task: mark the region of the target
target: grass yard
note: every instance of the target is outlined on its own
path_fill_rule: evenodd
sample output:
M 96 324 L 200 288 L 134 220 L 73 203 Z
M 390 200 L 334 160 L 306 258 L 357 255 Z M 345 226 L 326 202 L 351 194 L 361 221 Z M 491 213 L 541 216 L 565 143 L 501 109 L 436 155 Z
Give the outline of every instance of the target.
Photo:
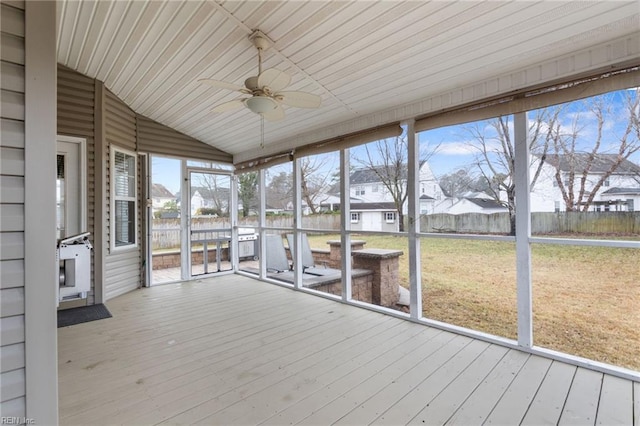
M 534 327 L 534 341 L 536 345 L 640 371 L 640 256 L 637 249 L 628 249 L 534 244 L 532 250 Z M 423 293 L 423 311 L 425 317 L 514 339 L 517 335 L 515 244 L 508 242 L 430 238 L 421 240 L 421 258 Z M 365 247 L 401 250 L 407 253 L 407 237 L 365 235 L 352 237 L 366 241 Z M 309 236 L 312 247 L 327 249 L 326 240 L 340 238 L 336 235 Z M 409 277 L 408 255 L 400 258 L 401 285 L 408 287 Z

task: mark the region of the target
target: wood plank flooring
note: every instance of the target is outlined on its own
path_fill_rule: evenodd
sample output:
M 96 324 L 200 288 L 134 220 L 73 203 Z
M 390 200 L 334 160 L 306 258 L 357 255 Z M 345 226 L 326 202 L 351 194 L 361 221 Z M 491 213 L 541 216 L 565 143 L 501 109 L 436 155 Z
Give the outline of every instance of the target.
M 410 424 L 532 424 L 603 424 L 640 425 L 640 384 L 514 350 L 235 275 L 228 275 L 199 281 L 146 288 L 119 297 L 106 303 L 114 318 L 58 329 L 60 423 L 64 425 L 135 424 L 305 424 L 309 425 Z

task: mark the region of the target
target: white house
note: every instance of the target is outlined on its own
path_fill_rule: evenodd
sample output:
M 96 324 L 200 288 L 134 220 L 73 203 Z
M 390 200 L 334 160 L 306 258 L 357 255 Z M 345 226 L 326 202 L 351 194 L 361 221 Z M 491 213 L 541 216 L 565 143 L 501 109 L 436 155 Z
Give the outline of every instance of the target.
M 399 219 L 396 207 L 393 202 L 381 202 L 377 203 L 357 202 L 352 202 L 350 206 L 350 216 L 351 230 L 383 231 L 392 232 L 397 232 L 399 229 Z
M 153 212 L 161 210 L 167 202 L 176 201 L 176 196 L 169 190 L 163 185 L 158 183 L 153 183 L 151 189 Z
M 596 209 L 599 207 L 604 210 L 615 211 L 636 211 L 640 206 L 640 187 L 628 188 L 614 187 L 616 188 L 611 188 L 601 193 L 600 196 L 601 201 L 596 205 Z
M 483 192 L 472 192 L 468 192 L 457 196 L 445 197 L 440 201 L 435 203 L 432 211 L 426 214 L 433 213 L 431 214 L 444 213 L 453 214 L 476 213 L 490 214 L 494 213 L 509 212 L 504 204 L 496 201 L 490 196 Z
M 216 191 L 206 187 L 196 186 L 191 186 L 190 209 L 191 215 L 196 215 L 202 209 L 219 209 L 223 212 L 228 214 L 228 210 L 230 194 L 229 189 L 225 188 L 218 188 Z M 176 196 L 179 205 L 181 200 L 180 192 Z
M 487 214 L 508 212 L 507 208 L 501 203 L 491 199 L 485 198 L 473 198 L 461 197 L 456 199 L 445 213 L 452 214 L 477 213 Z
M 590 169 L 586 175 L 585 193 L 581 200 L 575 200 L 574 204 L 581 205 L 586 201 L 595 186 L 610 169 L 618 155 L 612 154 L 596 154 L 596 158 L 590 162 L 588 154 L 582 154 L 569 155 L 547 155 L 539 176 L 531 192 L 531 212 L 555 212 L 568 210 L 556 178 L 556 170 L 560 170 L 564 184 L 568 185 L 569 175 L 573 169 L 574 176 L 574 192 L 577 198 L 580 188 L 580 181 L 586 168 Z M 640 201 L 640 167 L 629 160 L 624 160 L 610 176 L 606 179 L 598 190 L 590 207 L 589 211 L 631 211 Z M 532 161 L 531 176 L 537 168 L 539 157 Z M 621 201 L 612 208 L 612 201 Z M 627 199 L 632 201 L 627 203 Z
M 379 176 L 385 173 L 382 166 L 377 167 L 378 172 L 370 168 L 356 169 L 350 176 L 350 196 L 357 198 L 367 203 L 394 202 L 392 195 L 384 184 Z M 437 200 L 443 199 L 443 192 L 439 184 L 428 163 L 426 161 L 421 167 L 419 173 L 419 190 L 420 196 L 425 195 Z M 406 175 L 407 171 L 406 168 L 401 172 L 401 179 L 400 184 L 406 187 Z M 404 208 L 406 212 L 406 204 Z

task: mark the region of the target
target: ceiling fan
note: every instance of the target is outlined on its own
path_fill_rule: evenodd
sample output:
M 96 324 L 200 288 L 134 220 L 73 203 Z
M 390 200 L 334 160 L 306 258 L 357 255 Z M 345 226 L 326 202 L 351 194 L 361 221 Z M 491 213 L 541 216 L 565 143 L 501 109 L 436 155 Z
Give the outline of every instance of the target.
M 282 105 L 301 108 L 318 108 L 321 103 L 321 97 L 314 94 L 298 91 L 282 91 L 289 85 L 291 78 L 288 74 L 273 68 L 262 71 L 262 52 L 270 47 L 271 42 L 261 31 L 256 30 L 249 37 L 253 44 L 258 49 L 258 75 L 250 77 L 245 80 L 244 87 L 232 83 L 211 79 L 201 79 L 197 81 L 219 88 L 236 91 L 249 96 L 235 99 L 218 105 L 210 110 L 218 113 L 229 111 L 244 106 L 269 121 L 277 121 L 283 119 L 285 115 Z

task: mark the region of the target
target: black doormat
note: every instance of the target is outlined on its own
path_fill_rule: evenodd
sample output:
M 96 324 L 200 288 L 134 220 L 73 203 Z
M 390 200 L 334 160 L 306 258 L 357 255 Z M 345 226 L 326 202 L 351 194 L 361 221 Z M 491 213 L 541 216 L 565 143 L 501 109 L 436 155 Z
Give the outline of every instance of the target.
M 57 318 L 58 328 L 65 327 L 81 323 L 113 317 L 104 304 L 97 304 L 93 305 L 68 309 L 64 310 L 59 310 L 57 313 Z

